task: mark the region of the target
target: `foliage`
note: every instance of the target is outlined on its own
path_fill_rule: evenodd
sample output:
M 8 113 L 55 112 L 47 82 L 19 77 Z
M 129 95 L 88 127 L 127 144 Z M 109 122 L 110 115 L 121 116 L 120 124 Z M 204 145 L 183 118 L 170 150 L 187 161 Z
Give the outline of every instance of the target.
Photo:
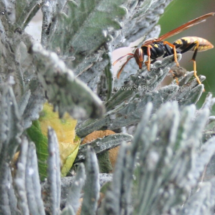
M 169 214 L 214 214 L 214 177 L 215 173 L 214 158 L 215 147 L 214 128 L 214 116 L 209 115 L 215 100 L 210 92 L 201 109 L 197 110 L 195 104 L 202 95 L 204 86 L 197 83 L 193 76 L 193 72 L 187 72 L 186 76 L 180 78 L 179 85 L 175 83 L 161 87 L 161 83 L 175 64 L 172 56 L 156 61 L 149 73 L 145 67 L 139 71 L 133 60 L 126 66 L 119 80 L 114 79 L 112 72 L 111 51 L 116 48 L 128 45 L 139 37 L 157 37 L 161 29 L 156 25 L 165 8 L 172 0 L 146 0 L 142 1 L 130 0 L 100 0 L 76 1 L 54 0 L 33 1 L 29 0 L 13 1 L 5 0 L 0 2 L 2 10 L 0 20 L 0 61 L 0 156 L 0 214 L 33 214 L 80 214 L 84 215 L 103 214 L 148 214 L 152 215 Z M 42 35 L 41 44 L 34 41 L 24 30 L 40 7 L 43 13 Z M 113 172 L 99 173 L 102 159 L 106 159 L 107 151 L 119 145 L 118 159 Z M 79 147 L 75 136 L 75 131 L 81 139 L 98 130 L 115 130 L 113 134 L 104 137 L 100 136 Z M 61 169 L 61 157 L 73 167 L 66 177 L 68 170 Z M 70 151 L 66 145 L 66 154 L 62 153 L 62 143 L 77 143 Z M 49 106 L 45 105 L 46 116 L 41 117 L 43 106 L 46 101 L 53 105 L 54 114 Z M 11 162 L 17 150 L 19 153 L 18 158 L 13 166 Z M 66 112 L 66 119 L 58 119 L 63 117 Z M 48 177 L 42 184 L 41 179 Z M 206 77 L 200 76 L 202 82 Z M 178 53 L 179 62 L 182 56 Z M 110 165 L 109 161 L 104 165 Z

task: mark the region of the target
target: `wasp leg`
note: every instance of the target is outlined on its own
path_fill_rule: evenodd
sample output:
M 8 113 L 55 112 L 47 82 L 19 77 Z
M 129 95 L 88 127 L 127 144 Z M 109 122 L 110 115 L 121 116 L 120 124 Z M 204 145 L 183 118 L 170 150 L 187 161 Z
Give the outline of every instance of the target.
M 177 58 L 177 53 L 175 45 L 168 42 L 169 41 L 164 41 L 163 43 L 168 45 L 173 48 L 173 50 L 174 60 L 177 66 L 179 66 L 179 64 Z
M 194 53 L 192 58 L 193 64 L 194 75 L 198 83 L 198 84 L 202 84 L 198 76 L 197 75 L 196 62 L 196 58 L 198 50 L 199 45 L 199 41 L 195 41 L 194 43 L 195 43 Z M 205 92 L 205 89 L 203 89 L 203 92 Z
M 170 43 L 166 41 L 164 41 L 166 52 L 167 53 L 163 56 L 165 57 L 169 56 L 173 54 L 174 55 L 174 59 L 176 63 L 176 64 L 179 68 L 179 64 L 177 60 L 177 52 L 176 47 L 175 45 Z M 175 79 L 177 85 L 179 85 L 179 81 L 178 77 L 177 77 L 173 74 L 175 73 L 170 70 L 171 74 L 172 72 L 173 78 L 174 79 Z
M 151 57 L 151 50 L 152 46 L 151 45 L 147 45 L 147 53 L 148 59 L 145 63 L 146 67 L 147 65 L 147 70 L 150 71 Z
M 194 53 L 192 58 L 193 64 L 194 75 L 196 79 L 199 84 L 202 84 L 198 76 L 197 76 L 196 61 L 197 51 L 198 53 L 199 42 L 197 41 L 193 42 L 195 43 Z
M 175 79 L 177 85 L 179 86 L 179 80 L 176 76 L 174 79 Z
M 176 78 L 176 76 L 172 70 L 168 71 L 172 74 L 172 78 L 175 79 L 177 85 L 179 85 L 179 80 L 177 76 Z
M 175 79 L 177 85 L 179 85 L 179 81 L 178 76 L 177 78 L 172 70 L 168 71 L 172 74 L 173 79 Z

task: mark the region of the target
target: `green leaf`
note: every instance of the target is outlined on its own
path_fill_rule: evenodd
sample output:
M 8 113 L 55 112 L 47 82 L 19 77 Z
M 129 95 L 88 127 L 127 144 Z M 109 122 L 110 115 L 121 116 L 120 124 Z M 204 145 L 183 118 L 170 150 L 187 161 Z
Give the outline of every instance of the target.
M 43 135 L 43 134 L 41 130 L 40 124 L 38 120 L 35 121 L 34 120 L 31 127 L 27 129 L 27 133 L 31 140 L 35 143 L 37 155 L 38 160 L 38 164 L 40 179 L 42 182 L 47 176 L 47 167 L 48 149 L 48 140 L 47 136 Z
M 113 85 L 113 77 L 111 69 L 111 65 L 110 61 L 111 62 L 109 58 L 109 62 L 108 64 L 105 68 L 104 72 L 106 77 L 107 83 L 107 92 L 108 90 L 107 96 L 107 100 L 110 99 L 111 93 L 112 93 Z

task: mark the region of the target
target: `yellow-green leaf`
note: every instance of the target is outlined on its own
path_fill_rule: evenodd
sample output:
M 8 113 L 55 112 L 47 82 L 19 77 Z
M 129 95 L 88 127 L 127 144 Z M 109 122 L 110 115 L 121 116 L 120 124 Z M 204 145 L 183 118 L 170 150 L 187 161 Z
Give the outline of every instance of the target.
M 61 120 L 58 115 L 59 114 L 53 111 L 53 106 L 45 102 L 42 113 L 41 111 L 39 120 L 33 122 L 32 126 L 27 131 L 29 136 L 31 140 L 35 142 L 37 152 L 38 160 L 38 164 L 41 181 L 42 180 L 47 177 L 47 169 L 48 147 L 47 130 L 50 125 L 55 131 L 58 139 L 60 155 L 61 163 L 61 167 L 62 175 L 65 176 L 68 172 L 72 166 L 77 154 L 79 147 L 80 139 L 76 137 L 75 129 L 77 122 L 76 120 L 72 118 L 69 114 L 65 114 Z
M 61 174 L 62 176 L 66 176 L 69 171 L 71 168 L 74 162 L 77 155 L 80 143 L 80 139 L 78 142 L 77 140 L 77 143 L 74 149 L 72 150 L 71 151 L 71 152 L 65 159 L 61 169 Z

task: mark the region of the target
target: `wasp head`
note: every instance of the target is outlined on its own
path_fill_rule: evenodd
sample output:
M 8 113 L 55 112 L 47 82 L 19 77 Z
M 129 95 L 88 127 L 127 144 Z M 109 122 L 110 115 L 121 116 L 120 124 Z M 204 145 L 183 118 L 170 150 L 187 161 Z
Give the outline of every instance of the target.
M 134 53 L 134 57 L 136 61 L 137 65 L 138 63 L 139 69 L 142 69 L 142 67 L 144 59 L 144 54 L 143 49 L 139 48 L 138 47 Z

